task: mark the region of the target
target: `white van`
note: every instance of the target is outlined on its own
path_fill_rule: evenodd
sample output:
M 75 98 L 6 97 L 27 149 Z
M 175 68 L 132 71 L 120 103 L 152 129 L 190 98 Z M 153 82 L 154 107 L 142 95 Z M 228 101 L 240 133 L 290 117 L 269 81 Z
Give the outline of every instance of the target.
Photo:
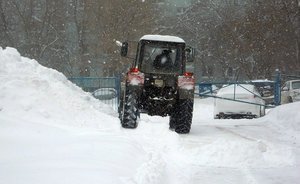
M 281 104 L 289 103 L 297 101 L 300 101 L 300 80 L 292 80 L 285 82 L 285 83 L 282 88 L 281 95 Z

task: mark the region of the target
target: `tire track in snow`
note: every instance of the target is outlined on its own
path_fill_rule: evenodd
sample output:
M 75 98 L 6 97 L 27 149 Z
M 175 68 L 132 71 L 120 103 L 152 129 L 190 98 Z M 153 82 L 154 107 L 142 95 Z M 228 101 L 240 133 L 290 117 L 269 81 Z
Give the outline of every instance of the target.
M 248 137 L 243 135 L 236 132 L 223 127 L 215 127 L 218 129 L 225 132 L 228 132 L 240 138 L 242 138 L 249 141 L 253 142 L 257 142 L 258 146 L 258 149 L 262 152 L 266 152 L 267 150 L 267 146 L 268 148 L 267 144 L 266 144 L 260 140 Z
M 167 183 L 178 184 L 187 183 L 191 184 L 196 183 L 202 183 L 201 176 L 206 174 L 204 183 L 209 183 L 209 181 L 216 181 L 216 183 L 236 183 L 254 184 L 258 183 L 257 179 L 251 171 L 252 167 L 266 169 L 266 168 L 289 164 L 290 159 L 283 159 L 283 153 L 284 145 L 272 144 L 261 136 L 256 137 L 253 132 L 246 133 L 241 134 L 237 126 L 244 126 L 244 121 L 241 125 L 237 122 L 223 125 L 216 121 L 208 125 L 194 124 L 190 135 L 179 135 L 168 130 L 168 118 L 159 118 L 147 116 L 140 122 L 139 128 L 135 130 L 134 135 L 130 131 L 130 135 L 135 141 L 135 143 L 143 147 L 147 155 L 145 160 L 137 170 L 134 176 L 127 180 L 126 184 L 144 184 Z M 215 170 L 223 175 L 229 174 L 238 178 L 234 179 L 225 176 L 226 182 L 221 182 L 222 178 L 214 177 Z M 258 125 L 246 125 L 253 126 L 260 128 Z M 280 162 L 277 162 L 279 158 Z
M 135 174 L 134 179 L 135 183 L 140 184 L 160 184 L 163 178 L 163 177 L 165 170 L 165 165 L 166 165 L 159 152 L 151 152 L 147 154 L 148 160 L 138 168 L 136 175 Z
M 140 124 L 138 128 L 133 132 L 129 130 L 128 134 L 126 133 L 132 140 L 134 140 L 133 144 L 135 144 L 142 148 L 145 153 L 145 160 L 136 170 L 134 175 L 129 178 L 121 180 L 125 184 L 161 184 L 165 177 L 167 163 L 165 161 L 163 156 L 169 140 L 173 140 L 173 138 L 169 139 L 170 133 L 167 127 L 163 125 L 169 125 L 161 122 L 161 121 L 165 121 L 165 118 L 151 118 L 150 124 L 149 121 L 148 116 L 139 122 Z
M 245 177 L 247 183 L 245 184 L 258 184 L 258 182 L 253 175 L 248 167 L 245 167 L 241 169 L 241 170 Z
M 248 137 L 240 134 L 236 132 L 223 127 L 216 126 L 217 129 L 222 131 L 230 133 L 240 138 L 246 139 L 246 140 L 255 142 L 259 142 L 260 141 L 253 138 Z

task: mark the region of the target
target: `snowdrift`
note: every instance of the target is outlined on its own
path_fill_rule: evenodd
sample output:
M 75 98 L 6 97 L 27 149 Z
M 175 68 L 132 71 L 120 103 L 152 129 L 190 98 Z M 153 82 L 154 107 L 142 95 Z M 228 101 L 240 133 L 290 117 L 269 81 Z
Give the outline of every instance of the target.
M 286 104 L 279 106 L 274 109 L 271 110 L 265 118 L 270 122 L 273 122 L 268 125 L 272 126 L 276 126 L 284 131 L 288 130 L 293 131 L 300 131 L 300 112 L 299 114 L 300 106 L 300 102 L 293 102 L 295 103 Z
M 89 93 L 84 92 L 74 84 L 67 80 L 65 76 L 55 70 L 41 66 L 37 61 L 20 56 L 20 55 L 16 49 L 7 47 L 9 48 L 4 49 L 0 48 L 0 107 L 3 113 L 26 120 L 34 121 L 38 119 L 39 121 L 43 120 L 43 123 L 52 123 L 60 126 L 65 125 L 69 125 L 79 127 L 85 127 L 110 128 L 116 120 L 116 114 L 111 108 L 92 97 Z
M 64 75 L 52 69 L 41 66 L 37 61 L 20 56 L 16 49 L 12 48 L 3 49 L 0 47 L 0 169 L 0 183 L 25 184 L 60 184 L 68 183 L 77 184 L 87 183 L 91 184 L 106 183 L 120 183 L 128 178 L 135 176 L 136 169 L 144 163 L 147 155 L 141 146 L 133 144 L 135 140 L 120 133 L 120 125 L 117 115 L 110 107 L 94 98 L 69 81 Z

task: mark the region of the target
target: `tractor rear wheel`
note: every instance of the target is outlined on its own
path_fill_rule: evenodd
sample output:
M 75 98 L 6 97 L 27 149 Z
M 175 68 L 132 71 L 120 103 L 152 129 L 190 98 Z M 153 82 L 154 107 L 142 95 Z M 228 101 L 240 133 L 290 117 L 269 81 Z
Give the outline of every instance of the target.
M 180 99 L 177 104 L 175 113 L 176 115 L 175 128 L 175 132 L 179 133 L 180 134 L 185 134 L 190 132 L 192 122 L 193 110 L 193 99 Z M 171 117 L 170 120 L 172 119 Z M 170 122 L 171 124 L 171 121 Z

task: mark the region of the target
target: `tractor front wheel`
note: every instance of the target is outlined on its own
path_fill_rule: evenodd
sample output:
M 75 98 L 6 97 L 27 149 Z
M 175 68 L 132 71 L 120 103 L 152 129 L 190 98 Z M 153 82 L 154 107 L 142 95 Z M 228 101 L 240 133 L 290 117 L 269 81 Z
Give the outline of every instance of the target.
M 127 128 L 136 128 L 138 124 L 137 122 L 139 114 L 138 105 L 138 96 L 136 91 L 134 90 L 127 90 L 126 89 L 123 103 L 119 103 L 123 105 L 120 116 L 121 122 L 122 127 Z

